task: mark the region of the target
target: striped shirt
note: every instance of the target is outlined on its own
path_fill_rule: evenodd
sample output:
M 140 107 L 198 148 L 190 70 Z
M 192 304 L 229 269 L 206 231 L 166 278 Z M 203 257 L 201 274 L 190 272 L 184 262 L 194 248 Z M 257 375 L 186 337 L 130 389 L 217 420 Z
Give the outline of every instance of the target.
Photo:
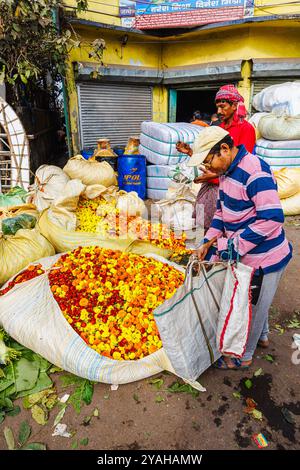
M 289 261 L 292 256 L 292 248 L 285 236 L 283 228 L 284 217 L 278 194 L 276 181 L 272 171 L 267 163 L 258 157 L 247 152 L 245 146 L 240 144 L 238 153 L 225 174 L 220 177 L 219 192 L 216 211 L 209 230 L 205 236 L 204 243 L 217 236 L 217 249 L 219 254 L 228 249 L 228 238 L 233 239 L 234 253 L 235 257 L 239 254 L 242 263 L 251 266 L 257 270 L 261 267 L 265 274 L 281 270 Z M 210 254 L 217 252 L 213 249 Z

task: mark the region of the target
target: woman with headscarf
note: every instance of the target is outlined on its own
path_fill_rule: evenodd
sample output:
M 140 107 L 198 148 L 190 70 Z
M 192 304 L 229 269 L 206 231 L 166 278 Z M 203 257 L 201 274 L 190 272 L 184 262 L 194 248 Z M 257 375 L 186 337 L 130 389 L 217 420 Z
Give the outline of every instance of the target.
M 248 152 L 252 153 L 255 145 L 255 131 L 253 126 L 246 121 L 247 112 L 244 103 L 244 99 L 239 93 L 234 85 L 225 85 L 220 88 L 216 95 L 215 100 L 218 117 L 221 122 L 220 127 L 227 131 L 232 138 L 235 146 L 243 144 L 246 148 Z M 196 220 L 196 225 L 200 225 L 204 222 L 204 233 L 208 230 L 215 212 L 218 195 L 218 188 L 219 180 L 217 175 L 208 170 L 200 168 L 204 173 L 193 181 L 196 183 L 202 183 L 196 199 L 193 216 Z M 197 153 L 197 149 L 201 144 L 201 132 L 194 142 L 193 151 L 188 144 L 177 142 L 177 150 L 190 156 Z M 203 211 L 198 209 L 202 204 L 204 208 L 204 221 L 203 220 Z

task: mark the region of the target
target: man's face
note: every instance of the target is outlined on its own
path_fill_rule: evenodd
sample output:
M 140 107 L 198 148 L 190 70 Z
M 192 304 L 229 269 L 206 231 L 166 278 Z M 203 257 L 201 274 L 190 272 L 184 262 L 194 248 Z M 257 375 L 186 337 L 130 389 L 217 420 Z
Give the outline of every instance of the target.
M 216 102 L 217 112 L 218 115 L 221 122 L 226 122 L 232 118 L 234 114 L 237 109 L 237 104 L 228 102 L 228 101 L 221 100 Z
M 208 155 L 203 163 L 206 169 L 218 175 L 221 175 L 225 173 L 229 167 L 231 163 L 232 157 L 232 151 L 227 144 L 222 144 L 220 152 L 215 153 L 211 153 Z

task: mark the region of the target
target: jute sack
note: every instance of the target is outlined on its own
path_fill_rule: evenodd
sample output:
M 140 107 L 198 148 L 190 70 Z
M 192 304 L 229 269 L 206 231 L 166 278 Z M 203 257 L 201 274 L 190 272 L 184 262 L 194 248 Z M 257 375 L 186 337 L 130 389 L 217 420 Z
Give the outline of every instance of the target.
M 1 236 L 0 234 L 0 286 L 18 272 L 30 263 L 35 261 L 41 257 L 50 256 L 55 253 L 54 249 L 47 239 L 42 236 L 37 229 L 19 229 L 15 235 Z
M 274 172 L 274 173 L 278 187 L 278 191 L 280 199 L 284 199 L 293 196 L 300 191 L 300 168 L 282 168 L 282 169 Z
M 69 159 L 63 170 L 71 179 L 79 179 L 83 184 L 87 185 L 91 185 L 98 184 L 108 187 L 116 184 L 116 177 L 113 168 L 106 162 L 99 162 L 92 158 L 87 160 L 81 155 L 77 155 Z

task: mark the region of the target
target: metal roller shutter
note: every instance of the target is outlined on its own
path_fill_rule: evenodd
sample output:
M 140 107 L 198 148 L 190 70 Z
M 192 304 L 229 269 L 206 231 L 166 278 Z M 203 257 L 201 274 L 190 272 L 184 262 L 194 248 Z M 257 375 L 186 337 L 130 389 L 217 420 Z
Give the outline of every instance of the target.
M 266 78 L 256 79 L 252 81 L 251 105 L 251 109 L 252 113 L 256 112 L 255 108 L 252 105 L 253 97 L 264 89 L 270 86 L 296 80 L 299 80 L 299 77 L 275 77 L 271 78 Z
M 104 84 L 84 82 L 78 84 L 79 109 L 81 138 L 81 144 L 82 148 L 91 147 L 95 147 L 98 139 L 105 137 L 111 140 L 111 146 L 118 145 L 126 145 L 129 136 L 140 134 L 140 126 L 143 121 L 148 120 L 152 120 L 152 88 L 149 86 L 144 86 L 116 84 Z

